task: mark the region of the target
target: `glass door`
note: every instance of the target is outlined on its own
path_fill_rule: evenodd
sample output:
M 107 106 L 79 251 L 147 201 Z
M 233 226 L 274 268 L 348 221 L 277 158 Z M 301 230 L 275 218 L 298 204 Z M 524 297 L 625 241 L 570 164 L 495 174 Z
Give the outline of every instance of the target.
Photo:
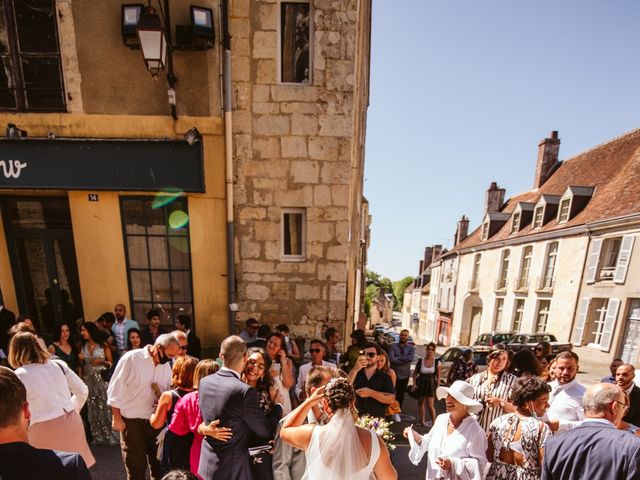
M 2 203 L 4 221 L 20 312 L 31 317 L 39 333 L 53 333 L 58 324 L 74 322 L 83 315 L 77 267 L 67 198 L 40 198 L 36 199 L 14 198 L 7 198 Z

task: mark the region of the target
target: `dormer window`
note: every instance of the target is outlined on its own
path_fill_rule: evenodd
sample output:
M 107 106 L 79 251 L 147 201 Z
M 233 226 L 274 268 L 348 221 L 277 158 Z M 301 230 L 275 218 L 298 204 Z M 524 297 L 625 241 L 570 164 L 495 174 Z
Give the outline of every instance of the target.
M 571 197 L 566 197 L 561 200 L 559 208 L 558 223 L 563 223 L 569 220 L 571 200 Z
M 489 222 L 485 222 L 482 226 L 481 236 L 481 240 L 484 241 L 488 239 Z
M 510 233 L 512 234 L 518 231 L 520 227 L 521 212 L 518 211 L 513 213 L 512 220 L 511 230 Z
M 535 208 L 534 213 L 534 217 L 533 224 L 532 228 L 535 229 L 542 227 L 543 223 L 544 215 L 544 205 L 540 205 Z

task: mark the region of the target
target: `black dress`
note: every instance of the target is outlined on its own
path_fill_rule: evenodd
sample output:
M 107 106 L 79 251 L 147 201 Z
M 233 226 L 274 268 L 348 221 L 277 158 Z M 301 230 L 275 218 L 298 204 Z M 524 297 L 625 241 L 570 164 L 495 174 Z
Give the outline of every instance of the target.
M 166 420 L 166 428 L 162 454 L 161 470 L 163 474 L 174 469 L 181 469 L 189 471 L 190 467 L 190 451 L 194 436 L 192 432 L 185 435 L 178 435 L 170 431 L 168 428 L 171 422 L 176 403 L 181 397 L 190 392 L 180 389 L 175 389 L 170 391 L 172 398 L 172 402 Z
M 419 358 L 415 366 L 418 375 L 417 380 L 417 397 L 435 397 L 437 385 L 436 382 L 436 374 L 439 362 L 437 358 L 434 360 L 433 373 L 422 373 L 423 359 Z

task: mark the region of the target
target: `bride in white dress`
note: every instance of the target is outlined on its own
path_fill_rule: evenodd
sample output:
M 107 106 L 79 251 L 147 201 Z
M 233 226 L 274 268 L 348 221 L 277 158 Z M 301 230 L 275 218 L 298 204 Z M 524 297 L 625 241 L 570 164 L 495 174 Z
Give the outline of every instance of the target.
M 375 432 L 355 426 L 352 410 L 355 402 L 355 392 L 346 378 L 334 378 L 325 386 L 315 391 L 299 406 L 284 419 L 280 434 L 282 440 L 297 448 L 305 450 L 307 462 L 303 480 L 366 480 L 373 478 L 380 480 L 396 480 L 397 476 L 384 443 Z M 311 407 L 320 402 L 330 419 L 326 425 L 304 424 Z

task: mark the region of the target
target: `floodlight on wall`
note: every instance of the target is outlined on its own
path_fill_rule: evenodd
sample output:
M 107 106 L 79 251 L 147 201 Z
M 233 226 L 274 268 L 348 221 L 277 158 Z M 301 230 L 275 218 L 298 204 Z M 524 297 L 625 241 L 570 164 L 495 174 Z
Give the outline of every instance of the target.
M 198 39 L 201 39 L 210 42 L 212 47 L 215 37 L 213 23 L 213 13 L 212 9 L 190 5 L 190 10 L 191 24 L 193 36 Z
M 139 20 L 144 8 L 144 4 L 123 4 L 121 7 L 121 32 L 123 43 L 126 46 L 132 49 L 139 49 L 140 47 L 136 30 L 138 25 Z
M 192 146 L 199 142 L 202 138 L 200 133 L 196 127 L 193 127 L 185 133 L 184 136 L 185 139 L 190 146 Z

